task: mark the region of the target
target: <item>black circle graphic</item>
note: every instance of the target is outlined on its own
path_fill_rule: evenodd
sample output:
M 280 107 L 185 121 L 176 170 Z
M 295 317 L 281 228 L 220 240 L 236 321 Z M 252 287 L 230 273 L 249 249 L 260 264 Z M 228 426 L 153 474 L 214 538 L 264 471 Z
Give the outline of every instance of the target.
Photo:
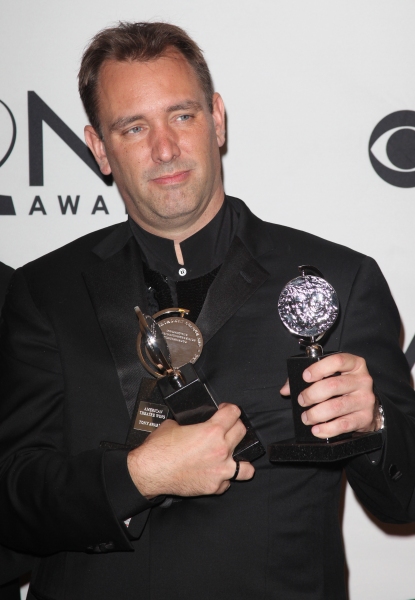
M 405 110 L 401 110 L 390 114 L 383 118 L 375 127 L 370 137 L 369 144 L 369 157 L 372 165 L 375 171 L 383 180 L 392 185 L 399 187 L 406 188 L 415 187 L 415 171 L 408 172 L 395 170 L 381 163 L 374 155 L 372 151 L 372 147 L 377 140 L 386 132 L 398 127 L 405 128 L 395 132 L 390 137 L 386 149 L 389 160 L 399 169 L 411 169 L 415 168 L 415 132 L 410 128 L 415 128 L 415 111 Z
M 11 111 L 7 105 L 1 100 L 0 99 L 0 103 L 5 107 L 8 112 L 12 122 L 12 138 L 9 147 L 4 156 L 0 160 L 0 167 L 6 162 L 10 155 L 13 150 L 15 144 L 17 131 L 16 124 L 14 117 Z

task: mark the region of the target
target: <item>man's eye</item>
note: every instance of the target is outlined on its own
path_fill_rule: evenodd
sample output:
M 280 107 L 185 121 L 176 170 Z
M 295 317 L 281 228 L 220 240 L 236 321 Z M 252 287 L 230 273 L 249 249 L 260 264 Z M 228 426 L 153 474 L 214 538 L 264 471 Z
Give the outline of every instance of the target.
M 186 121 L 190 119 L 191 117 L 191 115 L 187 115 L 187 114 L 185 115 L 180 115 L 177 120 L 182 121 Z
M 143 128 L 139 126 L 135 126 L 131 128 L 126 132 L 129 133 L 140 133 L 143 129 Z

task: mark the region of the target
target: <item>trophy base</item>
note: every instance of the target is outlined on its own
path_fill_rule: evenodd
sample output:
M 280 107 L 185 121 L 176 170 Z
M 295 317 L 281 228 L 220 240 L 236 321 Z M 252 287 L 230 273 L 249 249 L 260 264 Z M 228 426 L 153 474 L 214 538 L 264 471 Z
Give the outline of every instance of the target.
M 268 445 L 269 461 L 274 464 L 285 462 L 333 462 L 343 460 L 381 448 L 383 442 L 381 432 L 377 432 L 359 433 L 355 432 L 347 439 L 331 442 L 298 442 L 294 439 L 285 440 Z
M 181 367 L 181 371 L 185 376 L 186 383 L 180 388 L 174 389 L 166 376 L 158 380 L 147 378 L 142 379 L 136 403 L 125 444 L 108 441 L 101 441 L 100 447 L 106 449 L 121 449 L 132 450 L 142 444 L 148 436 L 153 431 L 167 418 L 173 418 L 182 426 L 205 422 L 216 412 L 218 408 L 207 387 L 199 378 L 191 363 Z M 265 454 L 265 450 L 257 436 L 255 431 L 243 409 L 240 406 L 241 414 L 240 418 L 246 428 L 246 434 L 239 444 L 234 449 L 233 456 L 234 460 L 251 462 Z
M 169 408 L 174 419 L 181 425 L 189 425 L 204 422 L 210 418 L 218 409 L 217 405 L 206 386 L 199 378 L 192 364 L 188 363 L 180 368 L 186 382 L 180 389 L 173 388 L 167 377 L 158 380 L 157 384 L 164 401 Z M 265 450 L 258 438 L 247 416 L 240 406 L 241 413 L 240 419 L 246 427 L 246 433 L 244 437 L 234 450 L 232 457 L 236 460 L 251 462 L 265 454 Z
M 239 406 L 241 413 L 240 418 L 246 429 L 246 433 L 244 437 L 241 441 L 235 448 L 233 452 L 233 458 L 236 460 L 252 462 L 265 454 L 265 450 L 258 438 L 255 431 L 242 407 Z

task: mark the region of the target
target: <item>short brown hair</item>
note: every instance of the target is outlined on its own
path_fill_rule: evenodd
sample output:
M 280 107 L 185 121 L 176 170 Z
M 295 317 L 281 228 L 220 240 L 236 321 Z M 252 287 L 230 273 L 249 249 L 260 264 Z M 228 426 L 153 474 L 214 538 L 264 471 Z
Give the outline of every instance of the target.
M 98 113 L 97 83 L 101 66 L 107 60 L 125 61 L 129 60 L 146 61 L 157 58 L 163 55 L 171 48 L 178 50 L 186 59 L 195 72 L 206 98 L 210 111 L 212 112 L 213 85 L 210 73 L 202 52 L 198 45 L 181 28 L 171 24 L 158 22 L 141 22 L 135 23 L 119 22 L 118 26 L 104 29 L 94 36 L 89 45 L 84 52 L 78 77 L 79 83 L 79 93 L 89 120 L 94 129 L 101 135 Z

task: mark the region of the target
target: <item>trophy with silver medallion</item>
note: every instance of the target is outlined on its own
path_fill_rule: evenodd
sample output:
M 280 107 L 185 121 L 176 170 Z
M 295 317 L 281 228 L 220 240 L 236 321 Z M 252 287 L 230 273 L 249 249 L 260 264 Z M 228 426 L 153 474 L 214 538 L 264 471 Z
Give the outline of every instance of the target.
M 287 359 L 287 365 L 294 425 L 295 438 L 270 444 L 268 448 L 270 463 L 287 462 L 321 462 L 336 461 L 374 450 L 382 446 L 382 434 L 378 432 L 344 434 L 324 440 L 315 437 L 311 431 L 311 426 L 305 425 L 301 419 L 301 413 L 311 407 L 301 407 L 298 402 L 298 395 L 310 385 L 303 380 L 302 374 L 307 367 L 325 357 L 320 341 L 326 332 L 334 325 L 339 313 L 339 304 L 336 292 L 315 267 L 307 266 L 299 266 L 300 276 L 288 282 L 281 292 L 278 303 L 278 311 L 282 322 L 292 335 L 298 336 L 300 347 L 305 347 L 305 353 Z
M 182 425 L 188 425 L 206 421 L 217 411 L 218 407 L 207 386 L 200 379 L 193 365 L 201 354 L 203 347 L 203 337 L 197 326 L 185 317 L 188 313 L 187 309 L 171 308 L 160 311 L 152 317 L 142 313 L 138 306 L 134 308 L 139 321 L 140 331 L 137 340 L 137 351 L 141 363 L 153 377 L 142 379 L 127 439 L 127 445 L 133 447 L 141 444 L 147 436 L 167 418 L 172 418 Z M 245 413 L 241 410 L 241 419 L 247 430 L 243 440 L 238 444 L 233 453 L 233 459 L 251 461 L 263 455 L 265 451 Z

